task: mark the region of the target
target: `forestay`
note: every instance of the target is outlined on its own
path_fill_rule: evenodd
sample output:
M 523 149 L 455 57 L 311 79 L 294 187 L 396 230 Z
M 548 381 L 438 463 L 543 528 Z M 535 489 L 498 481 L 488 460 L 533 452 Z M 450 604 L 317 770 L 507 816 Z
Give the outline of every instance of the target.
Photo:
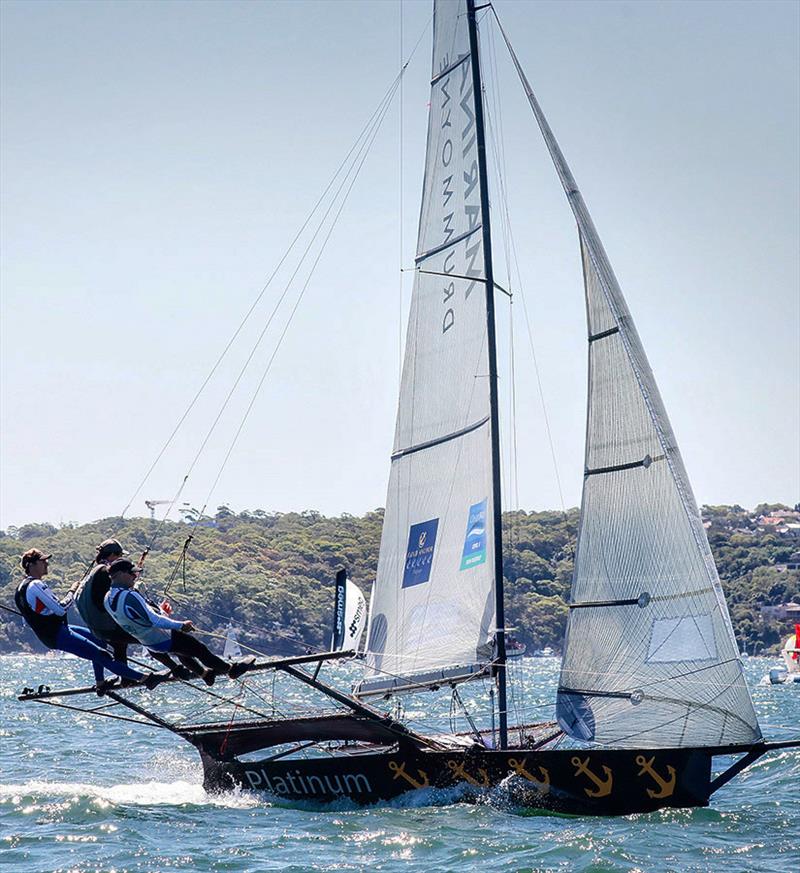
M 617 747 L 638 747 L 751 744 L 761 737 L 714 562 L 675 439 L 651 371 L 621 291 L 573 177 L 514 53 L 510 50 L 578 224 L 584 272 L 589 342 L 589 378 L 585 481 L 566 643 L 557 702 L 557 716 L 562 727 L 574 737 Z
M 365 679 L 356 691 L 360 694 L 481 674 L 490 658 L 494 621 L 491 441 L 486 309 L 475 111 L 465 0 L 439 0 L 434 7 L 433 65 L 426 162 L 413 289 L 392 461 L 370 628 Z

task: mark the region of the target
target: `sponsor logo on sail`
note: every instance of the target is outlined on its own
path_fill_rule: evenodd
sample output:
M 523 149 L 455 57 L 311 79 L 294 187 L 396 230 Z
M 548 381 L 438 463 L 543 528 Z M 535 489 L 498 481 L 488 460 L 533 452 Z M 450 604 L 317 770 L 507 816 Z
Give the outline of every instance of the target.
M 477 136 L 471 62 L 461 64 L 459 70 L 445 76 L 438 84 L 438 118 L 441 144 L 437 153 L 438 164 L 437 173 L 440 177 L 440 202 L 442 245 L 461 239 L 458 251 L 454 249 L 447 252 L 442 270 L 446 274 L 454 273 L 462 279 L 479 280 L 482 276 L 482 240 L 480 235 L 474 234 L 463 238 L 464 218 L 467 230 L 475 230 L 481 222 Z M 454 326 L 457 317 L 456 282 L 447 280 L 442 288 L 443 300 L 442 334 Z M 444 72 L 452 64 L 450 54 L 446 51 L 440 60 L 440 71 Z M 471 280 L 464 290 L 464 300 L 468 299 L 476 283 Z M 453 161 L 460 150 L 461 156 Z
M 427 582 L 430 577 L 438 527 L 439 518 L 435 518 L 430 520 L 412 525 L 410 529 L 402 585 L 403 589 Z
M 460 570 L 468 569 L 480 565 L 486 561 L 486 550 L 487 498 L 470 507 L 467 527 L 461 561 Z

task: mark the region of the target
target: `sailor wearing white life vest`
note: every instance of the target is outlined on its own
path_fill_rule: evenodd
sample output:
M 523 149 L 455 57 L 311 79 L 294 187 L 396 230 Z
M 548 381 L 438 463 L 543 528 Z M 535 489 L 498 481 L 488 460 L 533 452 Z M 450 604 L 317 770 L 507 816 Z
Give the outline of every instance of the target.
M 194 657 L 206 667 L 200 677 L 211 686 L 217 673 L 226 674 L 235 679 L 242 675 L 255 661 L 254 656 L 230 663 L 215 655 L 202 643 L 188 634 L 195 628 L 191 621 L 180 621 L 170 618 L 160 607 L 148 600 L 133 587 L 140 570 L 129 560 L 122 558 L 112 562 L 108 568 L 111 579 L 111 587 L 104 600 L 105 608 L 122 629 L 137 639 L 151 651 L 175 653 L 190 670 Z

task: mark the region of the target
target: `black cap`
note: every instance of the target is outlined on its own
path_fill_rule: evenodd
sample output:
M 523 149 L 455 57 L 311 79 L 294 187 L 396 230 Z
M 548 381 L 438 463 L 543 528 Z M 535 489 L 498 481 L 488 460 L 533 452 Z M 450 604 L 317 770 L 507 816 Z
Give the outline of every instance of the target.
M 115 539 L 105 539 L 97 548 L 96 561 L 105 561 L 113 557 L 121 557 L 129 554 L 123 548 L 119 541 Z

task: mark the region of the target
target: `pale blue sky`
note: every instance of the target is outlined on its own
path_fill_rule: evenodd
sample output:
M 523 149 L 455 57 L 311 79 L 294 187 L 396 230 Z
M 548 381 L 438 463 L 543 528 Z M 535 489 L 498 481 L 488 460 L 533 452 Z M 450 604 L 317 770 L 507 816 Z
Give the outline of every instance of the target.
M 2 412 L 0 527 L 32 521 L 86 521 L 120 512 L 192 395 L 400 66 L 400 2 L 4 2 L 0 3 L 2 30 L 1 88 Z M 581 186 L 647 349 L 700 503 L 800 500 L 800 370 L 798 4 L 793 2 L 497 2 L 496 7 Z M 398 381 L 400 297 L 400 111 L 389 114 L 211 502 L 240 508 L 363 513 L 385 501 Z M 572 218 L 521 91 L 497 42 L 509 205 L 566 505 L 577 505 L 582 480 L 586 350 L 580 267 Z M 561 506 L 524 331 L 516 339 L 520 506 L 528 510 Z M 172 496 L 280 287 L 268 293 L 226 366 L 133 506 L 132 514 L 145 514 L 144 499 Z M 409 69 L 403 88 L 403 267 L 413 264 L 428 96 L 429 32 Z M 272 346 L 268 340 L 187 484 L 182 499 L 202 504 Z M 429 3 L 407 0 L 402 5 L 405 49 L 415 44 L 430 15 Z

